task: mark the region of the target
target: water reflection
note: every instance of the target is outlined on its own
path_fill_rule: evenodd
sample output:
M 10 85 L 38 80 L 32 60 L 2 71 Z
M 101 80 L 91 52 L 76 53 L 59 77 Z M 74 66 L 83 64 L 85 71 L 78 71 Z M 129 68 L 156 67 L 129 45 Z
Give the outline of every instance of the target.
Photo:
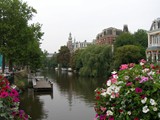
M 47 118 L 47 114 L 46 111 L 43 110 L 44 101 L 42 101 L 40 100 L 38 95 L 36 95 L 32 89 L 28 89 L 28 91 L 22 94 L 24 95 L 21 96 L 21 100 L 20 107 L 23 108 L 26 112 L 27 113 L 32 117 L 32 120 L 41 120 L 43 118 Z
M 32 91 L 31 90 L 25 93 L 22 98 L 22 102 L 21 106 L 32 116 L 32 120 L 92 120 L 95 114 L 93 107 L 94 101 L 94 91 L 98 86 L 102 86 L 102 82 L 103 84 L 105 79 L 81 78 L 74 74 L 70 72 L 64 72 L 44 71 L 46 72 L 42 73 L 45 77 L 48 77 L 48 79 L 53 81 L 54 85 L 53 86 L 53 94 L 38 94 L 32 93 Z

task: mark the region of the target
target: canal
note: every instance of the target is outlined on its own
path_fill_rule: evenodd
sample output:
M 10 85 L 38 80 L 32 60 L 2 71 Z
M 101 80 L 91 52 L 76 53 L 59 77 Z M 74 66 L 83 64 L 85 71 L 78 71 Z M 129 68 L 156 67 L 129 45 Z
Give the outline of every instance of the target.
M 49 70 L 51 71 L 46 71 L 41 74 L 48 78 L 49 80 L 53 81 L 53 93 L 37 93 L 30 89 L 21 95 L 21 109 L 23 109 L 31 116 L 32 120 L 93 120 L 94 116 L 95 116 L 94 105 L 94 90 L 98 87 L 102 86 L 102 84 L 106 81 L 103 79 L 97 78 L 95 79 L 78 77 L 78 76 L 70 72 L 63 72 L 53 71 Z

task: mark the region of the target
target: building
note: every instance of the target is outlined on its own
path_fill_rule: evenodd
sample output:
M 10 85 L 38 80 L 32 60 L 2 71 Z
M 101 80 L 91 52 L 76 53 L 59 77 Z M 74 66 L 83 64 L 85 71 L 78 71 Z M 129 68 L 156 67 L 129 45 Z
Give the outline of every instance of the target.
M 80 42 L 76 41 L 76 40 L 75 38 L 73 42 L 72 40 L 72 36 L 70 32 L 68 39 L 67 46 L 69 49 L 71 53 L 76 51 L 76 50 L 85 48 L 89 45 L 93 43 L 89 42 L 88 43 L 85 39 L 84 42 Z
M 151 25 L 150 31 L 148 31 L 148 48 L 146 49 L 146 53 L 147 61 L 156 62 L 160 62 L 160 18 L 156 18 L 158 19 L 155 19 Z
M 96 36 L 96 38 L 95 43 L 99 45 L 107 44 L 112 45 L 115 40 L 115 38 L 121 34 L 122 32 L 122 30 L 116 28 L 110 27 L 106 29 L 105 29 L 100 33 Z

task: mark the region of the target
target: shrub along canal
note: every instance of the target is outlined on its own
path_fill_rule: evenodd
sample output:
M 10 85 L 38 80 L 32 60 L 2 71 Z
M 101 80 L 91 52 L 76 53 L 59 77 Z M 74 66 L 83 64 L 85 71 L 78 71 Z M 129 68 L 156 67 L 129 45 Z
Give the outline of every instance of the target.
M 94 91 L 97 87 L 101 87 L 104 82 L 105 84 L 105 79 L 96 78 L 81 78 L 70 72 L 47 71 L 46 71 L 40 75 L 43 75 L 53 82 L 53 93 L 43 93 L 35 92 L 31 89 L 30 89 L 21 95 L 21 109 L 24 109 L 32 118 L 32 120 L 93 120 L 93 119 L 95 115 L 94 106 L 95 99 L 94 101 Z

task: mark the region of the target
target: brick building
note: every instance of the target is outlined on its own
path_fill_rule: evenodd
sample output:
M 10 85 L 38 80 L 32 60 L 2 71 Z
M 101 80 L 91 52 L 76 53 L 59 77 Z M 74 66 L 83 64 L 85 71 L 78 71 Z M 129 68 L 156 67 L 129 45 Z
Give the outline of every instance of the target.
M 122 32 L 122 30 L 116 28 L 110 27 L 106 29 L 105 29 L 100 33 L 96 36 L 96 38 L 95 43 L 99 45 L 107 44 L 112 45 L 115 40 L 115 38 L 121 34 Z

